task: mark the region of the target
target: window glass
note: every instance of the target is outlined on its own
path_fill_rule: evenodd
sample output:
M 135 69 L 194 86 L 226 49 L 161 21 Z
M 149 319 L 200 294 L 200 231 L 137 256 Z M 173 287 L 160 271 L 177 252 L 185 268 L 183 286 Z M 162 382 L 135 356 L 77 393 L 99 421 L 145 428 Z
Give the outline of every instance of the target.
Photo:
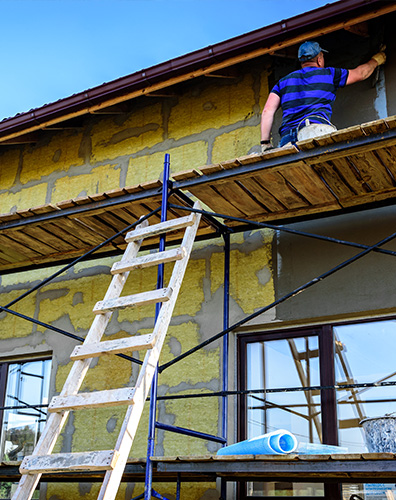
M 247 389 L 277 389 L 297 388 L 320 385 L 318 340 L 317 336 L 309 336 L 247 343 Z M 302 391 L 256 393 L 247 397 L 247 427 L 248 439 L 279 429 L 285 429 L 293 433 L 299 442 L 321 443 L 321 418 L 320 395 L 319 391 Z M 324 491 L 323 484 L 280 482 L 257 482 L 247 482 L 246 491 L 248 497 L 272 497 L 276 496 L 297 497 L 324 497 Z
M 320 385 L 318 349 L 318 342 L 317 337 L 305 337 L 249 343 L 247 347 L 247 389 L 268 389 L 291 388 Z M 278 429 L 285 429 L 295 434 L 298 440 L 309 442 L 320 442 L 321 430 L 320 397 L 319 391 L 297 391 L 291 392 L 260 393 L 248 396 L 248 439 Z
M 396 381 L 395 353 L 396 349 L 396 320 L 385 320 L 334 327 L 336 342 L 336 384 L 353 384 Z M 382 416 L 396 412 L 395 386 L 376 387 L 349 388 L 337 390 L 337 408 L 340 445 L 348 448 L 348 452 L 358 452 L 367 451 L 365 444 L 363 428 L 358 424 L 362 419 Z
M 347 483 L 342 485 L 342 495 L 343 500 L 350 500 L 351 496 L 354 499 L 361 498 L 365 500 L 393 500 L 396 496 L 396 485 L 394 484 L 375 483 L 361 484 L 355 484 Z
M 19 483 L 4 482 L 0 482 L 0 500 L 11 500 L 17 488 L 18 484 Z M 32 499 L 33 500 L 39 500 L 40 496 L 40 492 L 38 488 L 33 492 Z
M 273 498 L 274 497 L 311 497 L 316 498 L 324 497 L 324 489 L 323 484 L 317 483 L 297 483 L 277 481 L 278 482 L 249 482 L 247 486 L 247 497 L 262 497 L 263 499 L 267 497 Z
M 48 404 L 49 380 L 51 360 L 41 360 L 39 361 L 27 361 L 9 364 L 8 368 L 6 392 L 4 402 L 6 407 L 19 407 L 15 409 L 9 409 L 4 411 L 3 417 L 1 439 L 1 454 L 2 460 L 11 461 L 22 460 L 25 455 L 31 454 L 44 426 L 46 419 L 46 408 L 31 408 L 30 406 Z

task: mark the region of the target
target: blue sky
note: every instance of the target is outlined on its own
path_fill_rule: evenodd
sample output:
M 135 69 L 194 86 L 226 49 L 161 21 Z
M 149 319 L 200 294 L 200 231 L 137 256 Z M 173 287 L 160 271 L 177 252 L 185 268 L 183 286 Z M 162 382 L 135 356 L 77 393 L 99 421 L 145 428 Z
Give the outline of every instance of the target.
M 233 37 L 333 2 L 329 0 L 0 0 L 0 41 L 2 49 L 2 74 L 0 82 L 1 107 L 0 120 L 101 84 L 181 55 Z

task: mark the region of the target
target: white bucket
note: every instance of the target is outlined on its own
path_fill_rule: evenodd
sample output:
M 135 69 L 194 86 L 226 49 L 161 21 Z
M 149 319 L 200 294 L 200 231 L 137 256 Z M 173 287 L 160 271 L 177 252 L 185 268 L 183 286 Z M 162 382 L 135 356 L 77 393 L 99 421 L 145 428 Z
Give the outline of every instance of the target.
M 337 130 L 334 126 L 327 124 L 314 124 L 310 123 L 310 124 L 305 126 L 298 131 L 297 137 L 298 141 L 314 138 L 325 135 L 329 134 Z
M 370 453 L 378 453 L 385 452 L 396 453 L 396 416 L 382 416 L 384 417 L 368 418 L 363 420 L 358 424 L 363 426 L 367 448 Z

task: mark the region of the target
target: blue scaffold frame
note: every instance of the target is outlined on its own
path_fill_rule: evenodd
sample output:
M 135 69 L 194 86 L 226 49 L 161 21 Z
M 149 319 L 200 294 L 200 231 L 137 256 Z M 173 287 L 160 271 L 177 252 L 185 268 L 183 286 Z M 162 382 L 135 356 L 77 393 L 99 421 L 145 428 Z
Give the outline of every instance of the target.
M 156 429 L 172 432 L 219 443 L 223 445 L 227 445 L 227 415 L 228 403 L 226 394 L 221 397 L 221 437 L 159 422 L 156 418 L 158 399 L 158 364 L 157 366 L 151 388 L 150 401 L 148 439 L 146 460 L 145 483 L 144 493 L 131 500 L 145 499 L 149 500 L 153 497 L 162 500 L 168 500 L 153 488 L 153 463 L 152 459 L 154 455 Z M 224 239 L 225 260 L 224 265 L 224 286 L 223 309 L 223 328 L 227 328 L 229 324 L 229 282 L 230 260 L 230 241 L 229 232 L 224 225 L 222 232 Z M 170 174 L 170 155 L 166 152 L 164 161 L 161 210 L 161 222 L 167 221 L 168 202 L 171 189 Z M 223 360 L 222 369 L 222 393 L 228 391 L 228 334 L 224 334 L 222 356 Z M 157 288 L 162 288 L 164 283 L 164 263 L 157 267 Z M 180 500 L 181 486 L 181 478 L 178 474 L 176 489 L 176 500 Z M 165 235 L 161 235 L 159 245 L 159 251 L 164 251 L 166 243 Z M 226 481 L 221 482 L 221 498 L 226 499 Z M 159 314 L 162 303 L 156 303 L 155 321 Z
M 155 433 L 156 429 L 167 431 L 215 442 L 223 445 L 227 444 L 227 397 L 234 395 L 265 392 L 261 390 L 249 391 L 228 391 L 228 334 L 242 325 L 314 285 L 372 252 L 396 256 L 396 252 L 381 247 L 386 243 L 396 238 L 396 231 L 373 245 L 366 245 L 293 229 L 286 226 L 259 222 L 193 208 L 191 201 L 180 189 L 187 186 L 181 181 L 170 183 L 170 154 L 165 155 L 161 206 L 107 239 L 83 255 L 75 259 L 41 282 L 0 308 L 0 312 L 10 314 L 78 341 L 85 340 L 74 334 L 22 314 L 10 309 L 13 305 L 50 282 L 66 270 L 87 258 L 127 231 L 132 229 L 138 224 L 161 211 L 161 221 L 166 221 L 168 209 L 180 210 L 201 213 L 224 239 L 224 276 L 223 331 L 206 340 L 157 368 L 157 373 L 153 383 L 150 401 L 150 421 L 147 454 L 147 462 L 145 482 L 145 492 L 132 500 L 156 498 L 168 500 L 152 488 Z M 251 230 L 265 228 L 357 248 L 359 252 L 345 261 L 254 312 L 254 313 L 229 326 L 230 247 L 230 229 L 217 220 L 223 219 L 240 223 Z M 167 368 L 222 337 L 222 391 L 204 394 L 161 396 L 157 394 L 158 375 Z M 157 404 L 159 400 L 191 397 L 219 397 L 221 401 L 221 426 L 221 437 L 158 422 L 156 418 Z M 292 392 L 304 390 L 338 389 L 339 385 L 329 386 L 298 387 L 268 390 L 266 392 Z M 379 383 L 343 384 L 343 388 L 351 388 L 395 385 L 396 382 L 383 382 Z M 188 206 L 180 206 L 169 203 L 169 196 L 175 192 L 186 201 Z M 176 493 L 176 500 L 180 500 L 181 488 L 181 477 L 180 472 L 177 476 Z M 161 289 L 164 275 L 163 266 L 158 268 L 157 285 Z M 123 354 L 116 355 L 141 366 L 142 361 Z M 226 481 L 221 481 L 221 499 L 226 500 Z M 165 237 L 160 238 L 160 251 L 165 248 Z M 218 176 L 229 175 L 228 171 L 222 171 Z M 0 410 L 19 408 L 3 406 Z M 47 407 L 49 405 L 34 405 L 35 408 Z M 156 318 L 160 306 L 156 304 Z M 18 221 L 9 224 L 23 224 Z M 203 178 L 195 182 L 203 182 Z

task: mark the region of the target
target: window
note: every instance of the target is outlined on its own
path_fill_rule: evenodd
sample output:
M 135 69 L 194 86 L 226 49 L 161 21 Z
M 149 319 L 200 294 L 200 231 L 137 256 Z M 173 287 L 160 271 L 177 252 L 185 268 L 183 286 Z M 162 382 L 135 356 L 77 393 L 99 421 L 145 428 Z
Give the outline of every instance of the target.
M 36 407 L 36 405 L 46 405 L 48 401 L 49 386 L 51 363 L 49 359 L 1 363 L 0 368 L 0 401 L 5 410 L 0 410 L 1 424 L 0 457 L 4 461 L 21 461 L 25 455 L 31 454 L 40 436 L 46 421 L 47 407 Z M 0 482 L 0 499 L 10 498 L 12 494 L 13 483 Z
M 363 429 L 358 423 L 365 418 L 396 413 L 396 399 L 395 386 L 385 384 L 396 381 L 396 366 L 393 358 L 396 347 L 396 319 L 379 320 L 258 334 L 241 335 L 239 339 L 239 355 L 241 371 L 239 378 L 240 389 L 261 389 L 268 392 L 258 393 L 240 398 L 239 411 L 239 440 L 251 438 L 275 429 L 284 428 L 294 433 L 299 443 L 310 443 L 337 444 L 350 453 L 367 451 Z M 243 498 L 269 498 L 280 496 L 323 498 L 326 487 L 320 484 L 286 483 L 269 483 L 249 482 L 241 496 Z M 353 492 L 365 494 L 373 485 L 344 485 L 343 496 L 347 500 Z M 303 387 L 330 387 L 345 385 L 345 388 L 298 391 Z M 351 387 L 351 385 L 383 383 L 383 386 Z M 395 485 L 381 485 L 385 492 Z M 274 388 L 281 391 L 271 392 Z
M 318 347 L 318 339 L 314 336 L 308 337 L 292 338 L 248 343 L 247 348 L 247 389 L 268 389 L 287 388 L 320 385 L 319 374 Z M 281 392 L 252 395 L 248 396 L 247 412 L 248 432 L 248 439 L 281 428 L 287 429 L 303 440 L 310 442 L 320 442 L 321 434 L 320 396 L 317 390 L 300 392 Z
M 34 405 L 48 404 L 49 379 L 51 360 L 47 359 L 36 361 L 25 361 L 3 364 L 6 377 L 6 388 L 3 403 L 6 408 L 17 407 L 13 409 L 6 409 L 3 413 L 1 433 L 1 454 L 2 460 L 20 460 L 26 455 L 31 453 L 40 435 L 46 420 L 46 408 L 35 408 Z
M 240 339 L 242 366 L 247 368 L 241 376 L 242 387 L 251 390 L 263 388 L 266 392 L 249 395 L 243 399 L 241 416 L 245 428 L 241 430 L 241 439 L 249 439 L 277 429 L 286 429 L 293 433 L 300 443 L 320 443 L 322 439 L 322 419 L 320 391 L 287 390 L 320 385 L 319 346 L 319 332 L 311 330 L 286 334 L 278 333 L 249 336 Z M 243 497 L 252 498 L 271 498 L 279 496 L 293 496 L 317 498 L 324 498 L 324 489 L 322 484 L 278 482 L 255 482 L 248 482 Z M 280 388 L 287 391 L 271 392 Z

